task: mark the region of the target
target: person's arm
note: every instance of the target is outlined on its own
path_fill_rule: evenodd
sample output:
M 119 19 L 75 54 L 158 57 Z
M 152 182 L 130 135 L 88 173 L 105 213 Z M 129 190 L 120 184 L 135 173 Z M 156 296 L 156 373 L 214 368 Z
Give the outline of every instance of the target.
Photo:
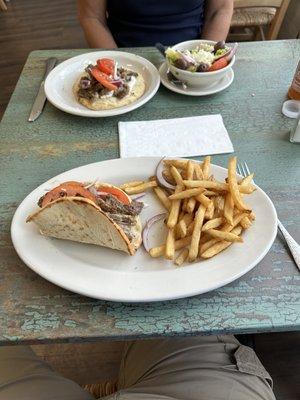
M 206 0 L 205 14 L 204 15 L 205 19 L 201 37 L 203 39 L 217 41 L 226 40 L 229 30 L 232 16 L 233 12 L 233 0 Z
M 104 48 L 108 49 L 117 48 L 117 45 L 110 31 L 107 26 L 106 21 L 106 0 L 77 0 L 78 12 L 78 17 L 81 25 L 84 31 L 86 39 L 90 47 L 95 48 Z

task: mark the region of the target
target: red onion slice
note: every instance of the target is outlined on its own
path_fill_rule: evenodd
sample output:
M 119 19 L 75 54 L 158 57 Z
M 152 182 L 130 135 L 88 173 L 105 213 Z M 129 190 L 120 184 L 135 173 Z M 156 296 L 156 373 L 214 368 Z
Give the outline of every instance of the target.
M 225 56 L 227 62 L 229 63 L 232 59 L 236 52 L 238 47 L 238 43 L 235 43 L 230 52 L 230 53 Z
M 186 62 L 190 63 L 195 64 L 195 61 L 190 55 L 183 53 L 180 52 L 181 56 Z
M 120 79 L 116 79 L 118 80 L 112 80 L 110 83 L 114 84 L 115 86 L 119 87 L 123 85 L 123 81 Z
M 152 217 L 147 221 L 145 226 L 142 232 L 142 235 L 143 245 L 146 251 L 149 252 L 150 249 L 148 241 L 148 236 L 151 228 L 153 224 L 166 217 L 167 214 L 165 213 L 161 213 L 163 214 L 158 214 Z
M 94 185 L 91 185 L 93 186 L 86 187 L 94 196 L 98 196 L 99 194 L 99 193 L 96 189 Z
M 97 195 L 100 196 L 106 196 L 110 194 L 110 193 L 102 191 L 97 191 Z
M 88 187 L 88 189 L 93 195 L 97 197 L 98 196 L 106 196 L 110 193 L 104 191 L 100 191 L 95 188 L 95 186 L 92 186 Z
M 144 197 L 146 194 L 144 191 L 143 193 L 142 193 L 135 195 L 131 196 L 131 199 L 136 201 Z
M 156 168 L 156 177 L 158 181 L 161 186 L 166 188 L 168 189 L 175 190 L 175 186 L 167 182 L 163 176 L 164 165 L 163 163 L 164 157 L 159 163 Z

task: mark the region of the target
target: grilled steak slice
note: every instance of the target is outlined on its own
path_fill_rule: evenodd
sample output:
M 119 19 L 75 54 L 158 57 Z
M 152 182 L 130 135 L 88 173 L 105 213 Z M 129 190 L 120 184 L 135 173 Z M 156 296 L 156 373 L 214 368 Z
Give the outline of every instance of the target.
M 113 196 L 111 195 L 107 195 L 105 196 L 98 196 L 97 201 L 100 208 L 105 212 L 115 214 L 120 214 L 136 216 L 137 215 L 142 211 L 144 204 L 141 202 L 135 201 L 133 200 L 131 204 L 127 205 L 122 203 Z

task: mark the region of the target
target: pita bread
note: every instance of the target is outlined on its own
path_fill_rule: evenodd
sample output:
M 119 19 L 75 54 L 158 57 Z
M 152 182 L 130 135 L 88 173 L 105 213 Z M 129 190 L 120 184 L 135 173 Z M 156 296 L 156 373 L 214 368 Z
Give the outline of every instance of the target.
M 110 97 L 106 97 L 95 100 L 91 100 L 84 98 L 78 96 L 79 84 L 81 77 L 88 75 L 84 72 L 75 83 L 73 87 L 73 91 L 77 101 L 86 107 L 90 109 L 98 111 L 99 110 L 107 110 L 125 106 L 134 102 L 144 94 L 146 86 L 143 78 L 141 74 L 138 74 L 134 85 L 129 94 L 124 97 L 120 99 L 114 96 Z
M 121 227 L 110 218 L 92 201 L 88 199 L 80 197 L 62 197 L 48 204 L 27 218 L 26 222 L 34 222 L 38 227 L 42 235 L 79 242 L 93 244 L 123 251 L 133 256 L 142 242 L 141 235 L 142 226 L 138 215 L 136 218 L 136 225 L 132 231 L 134 236 L 131 242 Z

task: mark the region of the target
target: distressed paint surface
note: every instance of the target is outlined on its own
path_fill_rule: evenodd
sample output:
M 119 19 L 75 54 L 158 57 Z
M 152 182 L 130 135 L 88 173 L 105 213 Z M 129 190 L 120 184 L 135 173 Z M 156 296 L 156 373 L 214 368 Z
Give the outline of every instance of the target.
M 296 240 L 300 241 L 300 155 L 300 147 L 288 141 L 289 132 L 294 122 L 282 116 L 280 110 L 300 55 L 300 41 L 286 41 L 247 43 L 240 44 L 235 70 L 235 79 L 231 87 L 222 93 L 204 98 L 193 98 L 173 93 L 162 87 L 154 98 L 141 108 L 123 116 L 101 119 L 87 119 L 65 114 L 47 103 L 44 112 L 36 122 L 28 123 L 27 118 L 43 72 L 45 59 L 54 55 L 61 60 L 91 50 L 37 51 L 30 54 L 0 126 L 1 143 L 0 150 L 1 196 L 0 207 L 0 344 L 98 340 L 103 339 L 129 339 L 137 337 L 151 337 L 163 335 L 191 335 L 195 334 L 259 332 L 300 330 L 300 275 L 279 235 L 270 252 L 258 266 L 236 282 L 207 294 L 183 300 L 148 304 L 126 304 L 93 300 L 66 291 L 49 283 L 32 272 L 16 255 L 10 240 L 10 224 L 14 211 L 23 198 L 39 184 L 63 171 L 88 163 L 118 157 L 118 121 L 144 120 L 221 113 L 237 154 L 242 159 L 246 160 L 256 173 L 256 182 L 264 188 L 273 200 L 281 220 Z M 158 66 L 162 60 L 156 50 L 149 48 L 130 50 L 147 58 Z M 213 157 L 216 163 L 226 166 L 228 155 Z

